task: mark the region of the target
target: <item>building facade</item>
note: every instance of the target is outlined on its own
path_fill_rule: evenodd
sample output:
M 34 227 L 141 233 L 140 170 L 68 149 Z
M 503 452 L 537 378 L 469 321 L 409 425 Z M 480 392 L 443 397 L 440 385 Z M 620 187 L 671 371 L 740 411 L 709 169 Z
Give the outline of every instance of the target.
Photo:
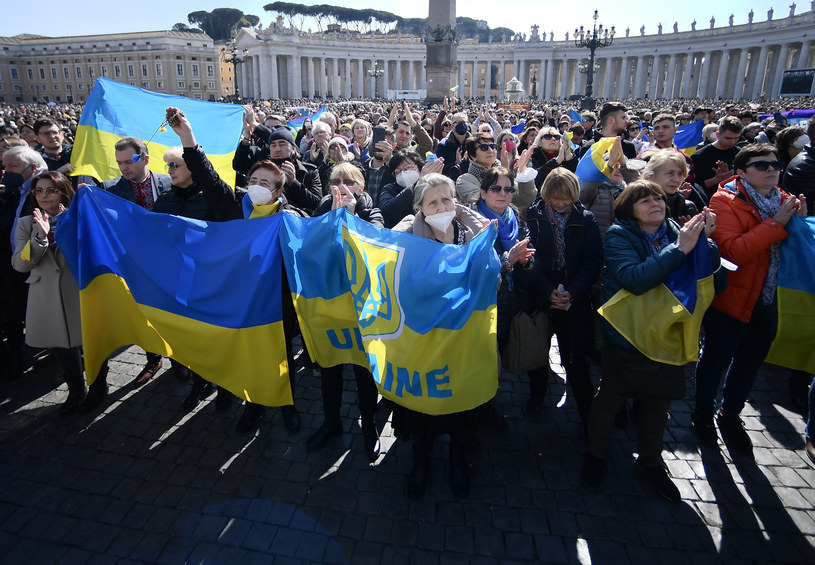
M 812 10 L 795 16 L 793 6 L 788 16 L 776 19 L 771 11 L 759 22 L 751 10 L 746 24 L 734 26 L 732 16 L 724 27 L 711 20 L 704 30 L 693 24 L 691 30 L 679 31 L 676 25 L 668 32 L 659 29 L 656 34 L 645 34 L 644 28 L 633 34 L 628 30 L 617 34 L 612 45 L 597 51 L 594 95 L 606 98 L 757 98 L 778 96 L 783 69 L 809 67 L 812 58 L 812 41 L 815 37 L 815 18 Z M 426 89 L 425 45 L 421 37 L 353 33 L 334 30 L 324 33 L 305 33 L 285 27 L 281 17 L 267 28 L 244 28 L 236 35 L 236 47 L 249 50 L 247 60 L 239 66 L 236 81 L 242 95 L 255 98 L 371 97 L 389 90 Z M 522 82 L 526 98 L 534 97 L 546 99 L 564 99 L 585 92 L 586 76 L 579 68 L 588 64 L 589 49 L 576 47 L 568 36 L 558 41 L 533 26 L 529 38 L 518 36 L 513 42 L 479 43 L 472 39 L 462 39 L 457 47 L 459 96 L 503 99 L 505 85 L 514 75 Z
M 32 35 L 20 35 L 12 37 L 0 37 L 0 102 L 11 103 L 54 102 L 85 102 L 97 77 L 103 77 L 158 92 L 206 100 L 214 100 L 221 97 L 220 77 L 218 55 L 212 39 L 204 34 L 174 31 L 147 32 L 52 38 Z

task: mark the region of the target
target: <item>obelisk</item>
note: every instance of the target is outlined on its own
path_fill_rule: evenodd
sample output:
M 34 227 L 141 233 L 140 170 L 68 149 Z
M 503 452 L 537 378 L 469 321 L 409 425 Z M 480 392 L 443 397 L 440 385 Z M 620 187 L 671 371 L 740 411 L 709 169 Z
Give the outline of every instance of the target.
M 445 96 L 453 95 L 450 89 L 457 84 L 457 58 L 456 19 L 455 0 L 429 0 L 429 9 L 428 28 L 426 34 L 426 56 L 427 100 L 428 104 L 442 103 Z

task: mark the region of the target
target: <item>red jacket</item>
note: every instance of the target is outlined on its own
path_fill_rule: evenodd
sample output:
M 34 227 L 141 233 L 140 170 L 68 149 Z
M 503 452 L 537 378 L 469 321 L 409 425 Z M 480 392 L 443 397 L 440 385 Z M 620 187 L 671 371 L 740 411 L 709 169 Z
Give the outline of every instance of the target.
M 738 265 L 738 270 L 727 272 L 727 289 L 714 298 L 712 307 L 744 323 L 749 323 L 752 312 L 760 296 L 770 259 L 770 246 L 786 238 L 788 234 L 784 226 L 771 218 L 762 220 L 757 208 L 751 201 L 738 177 L 733 177 L 720 184 L 718 191 L 711 197 L 710 208 L 716 215 L 716 228 L 711 236 L 718 245 L 721 256 Z M 791 196 L 787 193 L 781 190 L 782 202 Z

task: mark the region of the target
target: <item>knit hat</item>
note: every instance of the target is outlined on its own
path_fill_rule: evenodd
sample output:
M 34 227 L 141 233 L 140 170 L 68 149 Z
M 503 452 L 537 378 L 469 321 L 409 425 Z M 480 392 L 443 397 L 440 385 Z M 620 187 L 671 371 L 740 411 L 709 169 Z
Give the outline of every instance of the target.
M 294 137 L 288 127 L 284 125 L 277 125 L 271 128 L 269 138 L 269 145 L 276 140 L 282 139 L 288 142 L 293 146 L 295 146 L 295 141 Z
M 328 145 L 330 150 L 330 146 L 337 144 L 342 145 L 346 150 L 348 149 L 349 141 L 345 136 L 339 135 L 337 134 L 330 140 Z

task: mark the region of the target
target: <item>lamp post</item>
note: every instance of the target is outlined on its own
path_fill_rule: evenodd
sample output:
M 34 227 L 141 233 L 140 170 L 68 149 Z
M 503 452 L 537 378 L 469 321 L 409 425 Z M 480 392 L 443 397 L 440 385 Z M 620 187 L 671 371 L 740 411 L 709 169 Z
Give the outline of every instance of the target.
M 248 55 L 248 49 L 239 50 L 236 46 L 234 37 L 225 46 L 220 48 L 220 58 L 222 62 L 233 65 L 235 80 L 235 99 L 240 102 L 238 74 L 238 66 L 244 62 Z
M 595 51 L 599 48 L 609 47 L 613 42 L 615 31 L 614 25 L 610 30 L 604 29 L 602 24 L 597 25 L 598 13 L 595 9 L 593 17 L 594 21 L 590 30 L 584 32 L 584 26 L 581 25 L 579 29 L 575 29 L 574 42 L 576 47 L 581 48 L 588 48 L 590 51 L 589 63 L 586 69 L 587 79 L 585 101 L 593 106 L 593 77 L 595 70 Z
M 380 68 L 378 65 L 378 61 L 375 61 L 374 67 L 367 69 L 367 75 L 374 78 L 374 98 L 378 98 L 377 93 L 377 79 L 384 73 L 384 69 Z

